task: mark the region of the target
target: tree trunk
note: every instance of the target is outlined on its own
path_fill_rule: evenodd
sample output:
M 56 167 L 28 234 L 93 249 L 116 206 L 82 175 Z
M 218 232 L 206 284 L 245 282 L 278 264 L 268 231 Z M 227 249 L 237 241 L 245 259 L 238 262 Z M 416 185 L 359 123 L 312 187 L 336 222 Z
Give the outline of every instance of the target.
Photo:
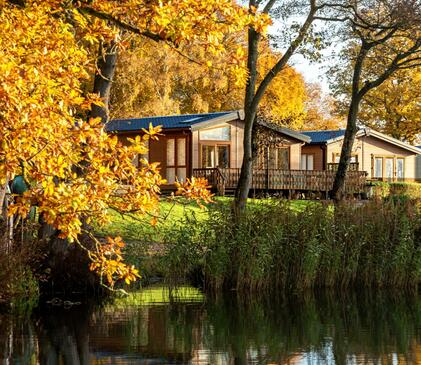
M 335 201 L 341 200 L 343 196 L 342 192 L 344 187 L 346 175 L 347 170 L 350 162 L 352 149 L 356 134 L 358 130 L 357 125 L 357 118 L 359 109 L 360 99 L 351 100 L 351 104 L 349 109 L 347 121 L 347 125 L 343 142 L 340 159 L 337 172 L 335 178 L 332 193 L 332 195 Z
M 78 291 L 82 292 L 95 290 L 98 285 L 97 278 L 89 269 L 89 260 L 85 251 L 75 244 L 69 245 L 68 241 L 58 238 L 58 231 L 44 222 L 41 214 L 40 223 L 39 238 L 47 242 L 47 247 L 49 251 L 48 259 L 46 263 L 51 272 L 49 282 L 46 286 L 49 292 L 55 292 L 63 291 L 67 292 Z M 93 105 L 89 117 L 94 118 L 100 118 L 104 124 L 108 122 L 109 118 L 109 109 L 110 93 L 117 60 L 117 43 L 114 41 L 109 44 L 101 44 L 97 64 L 97 71 L 95 76 L 93 92 L 97 94 L 101 97 L 103 104 L 102 106 Z M 77 170 L 78 175 L 83 173 L 83 167 Z M 87 230 L 88 228 L 85 221 L 82 222 Z M 89 245 L 88 240 L 85 243 Z
M 306 19 L 299 31 L 297 36 L 291 43 L 285 53 L 265 76 L 262 81 L 256 89 L 258 50 L 258 46 L 261 35 L 252 28 L 248 29 L 248 53 L 247 68 L 249 72 L 249 78 L 246 87 L 246 91 L 244 107 L 245 117 L 245 125 L 243 145 L 244 149 L 244 153 L 240 176 L 235 195 L 234 206 L 234 212 L 237 219 L 245 208 L 252 178 L 253 152 L 253 142 L 254 136 L 253 127 L 257 112 L 258 106 L 266 90 L 274 78 L 281 72 L 297 49 L 303 42 L 314 19 L 315 14 L 317 10 L 316 4 L 316 0 L 310 0 L 310 10 Z M 269 0 L 262 11 L 267 14 L 272 8 L 275 2 L 274 0 Z M 249 0 L 249 7 L 257 7 L 259 2 L 253 0 Z
M 237 217 L 244 211 L 249 193 L 252 176 L 253 154 L 253 126 L 256 116 L 257 106 L 254 102 L 255 90 L 256 86 L 257 70 L 258 46 L 260 38 L 260 34 L 256 32 L 253 28 L 249 28 L 248 33 L 248 54 L 247 67 L 250 73 L 246 88 L 245 103 L 244 107 L 245 117 L 245 124 L 243 144 L 244 153 L 240 176 L 235 194 L 234 207 L 234 212 Z
M 357 121 L 360 104 L 363 94 L 360 89 L 360 80 L 364 62 L 369 49 L 366 43 L 363 40 L 358 54 L 354 68 L 352 87 L 352 93 L 350 105 L 348 113 L 346 129 L 342 147 L 340 159 L 332 190 L 332 196 L 335 201 L 339 201 L 344 197 L 343 190 L 345 182 L 346 173 L 350 162 L 352 149 L 357 131 Z
M 103 102 L 103 106 L 93 105 L 89 116 L 92 118 L 100 118 L 105 125 L 109 120 L 109 111 L 110 93 L 117 61 L 117 53 L 118 47 L 116 41 L 113 41 L 108 44 L 100 44 L 99 55 L 97 62 L 97 70 L 95 76 L 93 92 L 99 95 Z

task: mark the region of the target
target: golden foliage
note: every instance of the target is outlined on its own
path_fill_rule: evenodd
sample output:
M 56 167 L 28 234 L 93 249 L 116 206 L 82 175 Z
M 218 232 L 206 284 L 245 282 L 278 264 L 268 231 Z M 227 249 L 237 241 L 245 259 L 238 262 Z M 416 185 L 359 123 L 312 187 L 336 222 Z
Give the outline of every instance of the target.
M 319 84 L 310 83 L 306 85 L 307 98 L 305 107 L 306 111 L 305 118 L 302 130 L 335 130 L 345 126 L 344 119 L 337 115 L 335 115 L 336 109 L 336 104 L 333 97 L 324 94 Z
M 134 44 L 121 52 L 117 68 L 114 87 L 111 92 L 111 117 L 126 118 L 148 116 L 193 113 L 204 113 L 225 110 L 242 109 L 244 101 L 244 83 L 238 82 L 244 78 L 238 70 L 244 70 L 246 51 L 245 34 L 240 32 L 225 35 L 223 44 L 228 53 L 210 55 L 200 44 L 185 45 L 179 49 L 180 54 L 150 41 L 133 42 Z M 274 79 L 261 104 L 261 112 L 271 119 L 297 129 L 301 127 L 304 115 L 305 87 L 302 76 L 291 67 L 287 67 Z M 271 49 L 266 41 L 262 41 L 261 46 L 262 56 L 259 60 L 259 74 L 263 77 L 278 57 Z M 211 62 L 210 68 L 205 62 Z M 190 55 L 188 59 L 183 55 Z
M 302 75 L 290 66 L 286 66 L 273 80 L 269 86 L 259 105 L 259 114 L 263 116 L 267 119 L 290 128 L 297 130 L 302 129 L 305 114 L 304 105 L 306 98 L 305 84 Z M 276 63 L 280 56 L 277 52 L 272 51 L 267 41 L 262 41 L 260 47 L 260 54 L 257 67 L 258 77 L 258 81 L 261 81 L 269 71 Z
M 202 202 L 207 203 L 212 203 L 212 195 L 210 192 L 210 187 L 207 180 L 203 178 L 197 178 L 193 177 L 190 179 L 187 178 L 185 182 L 176 182 L 177 191 L 175 195 L 179 195 L 195 200 L 202 207 Z
M 421 67 L 398 71 L 392 78 L 386 81 L 376 89 L 370 91 L 362 102 L 360 114 L 359 118 L 362 123 L 398 139 L 412 143 L 416 142 L 421 144 L 421 110 L 420 106 L 421 96 Z
M 236 29 L 252 23 L 257 27 L 263 27 L 269 22 L 266 16 L 254 16 L 229 0 L 210 0 L 204 1 L 182 0 L 168 2 L 131 0 L 119 1 L 103 0 L 68 2 L 53 0 L 44 1 L 28 0 L 23 7 L 4 0 L 0 2 L 0 80 L 0 181 L 2 185 L 19 175 L 23 175 L 30 189 L 21 196 L 17 196 L 8 213 L 26 217 L 31 207 L 35 206 L 46 222 L 60 231 L 60 237 L 76 242 L 85 225 L 94 220 L 100 224 L 108 221 L 107 209 L 112 208 L 122 212 L 156 212 L 159 199 L 159 186 L 163 182 L 157 165 L 141 159 L 139 167 L 131 163 L 137 155 L 146 152 L 145 140 L 158 136 L 160 129 L 152 128 L 142 137 L 137 137 L 124 146 L 115 136 L 107 134 L 99 120 L 85 118 L 92 105 L 102 103 L 96 96 L 84 93 L 82 87 L 89 79 L 94 70 L 95 55 L 90 54 L 91 45 L 115 38 L 122 26 L 135 28 L 134 33 L 148 33 L 176 44 L 202 39 L 208 51 L 217 52 L 223 49 L 221 42 L 223 29 Z M 95 250 L 89 250 L 93 270 L 104 276 L 110 286 L 121 279 L 131 283 L 137 276 L 137 271 L 122 262 L 120 239 L 109 239 L 106 244 L 97 242 Z M 200 182 L 197 188 L 192 180 L 188 195 L 194 197 L 192 192 L 207 199 L 204 182 Z

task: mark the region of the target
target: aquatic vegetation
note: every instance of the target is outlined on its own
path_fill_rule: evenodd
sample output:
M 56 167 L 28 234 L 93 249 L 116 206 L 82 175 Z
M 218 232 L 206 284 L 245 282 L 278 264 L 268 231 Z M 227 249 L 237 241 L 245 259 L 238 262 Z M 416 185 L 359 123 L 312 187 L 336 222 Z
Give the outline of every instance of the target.
M 303 210 L 292 210 L 289 202 L 283 201 L 277 203 L 249 206 L 241 220 L 234 223 L 229 206 L 217 205 L 209 211 L 208 219 L 198 221 L 193 214 L 186 217 L 184 223 L 167 232 L 166 238 L 167 252 L 162 259 L 162 265 L 170 282 L 176 282 L 181 279 L 200 279 L 206 289 L 267 290 L 274 289 L 299 290 L 316 287 L 397 287 L 415 290 L 421 279 L 421 216 L 418 208 L 409 202 L 392 201 L 350 202 L 335 207 L 325 204 L 310 204 Z

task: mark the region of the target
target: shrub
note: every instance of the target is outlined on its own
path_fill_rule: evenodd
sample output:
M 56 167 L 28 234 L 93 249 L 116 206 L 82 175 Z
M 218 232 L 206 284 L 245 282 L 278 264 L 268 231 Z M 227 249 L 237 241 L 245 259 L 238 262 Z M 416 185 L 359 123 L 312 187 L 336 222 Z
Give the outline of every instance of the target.
M 312 203 L 304 211 L 294 211 L 286 200 L 276 203 L 249 206 L 239 223 L 234 222 L 229 207 L 219 205 L 210 210 L 208 220 L 198 222 L 193 215 L 186 218 L 184 224 L 168 232 L 165 239 L 168 246 L 167 254 L 163 258 L 167 277 L 171 280 L 188 278 L 199 273 L 207 289 L 227 288 L 241 290 L 267 290 L 271 288 L 298 289 L 317 287 L 337 287 L 342 288 L 351 286 L 382 287 L 386 286 L 416 288 L 421 278 L 421 219 L 418 209 L 410 202 L 376 201 L 361 203 L 344 203 L 336 207 L 320 203 Z
M 395 182 L 391 183 L 385 182 L 371 182 L 372 192 L 375 197 L 388 198 L 392 197 L 397 197 L 412 200 L 417 200 L 421 199 L 421 183 Z

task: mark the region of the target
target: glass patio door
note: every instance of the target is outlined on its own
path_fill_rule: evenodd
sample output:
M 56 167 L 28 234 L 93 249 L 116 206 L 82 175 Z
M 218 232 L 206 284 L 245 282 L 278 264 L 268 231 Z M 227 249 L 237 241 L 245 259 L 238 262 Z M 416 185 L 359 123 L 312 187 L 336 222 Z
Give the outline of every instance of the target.
M 217 167 L 224 168 L 229 168 L 229 145 L 202 145 L 201 158 L 201 164 L 203 168 L 213 168 Z
M 394 176 L 394 158 L 386 158 L 385 161 L 385 175 L 386 179 L 390 181 L 393 180 Z
M 185 181 L 187 173 L 186 142 L 186 137 L 181 137 L 179 138 L 173 138 L 167 139 L 167 145 L 166 158 L 167 156 L 166 177 L 167 183 L 172 184 L 178 179 L 180 181 Z

